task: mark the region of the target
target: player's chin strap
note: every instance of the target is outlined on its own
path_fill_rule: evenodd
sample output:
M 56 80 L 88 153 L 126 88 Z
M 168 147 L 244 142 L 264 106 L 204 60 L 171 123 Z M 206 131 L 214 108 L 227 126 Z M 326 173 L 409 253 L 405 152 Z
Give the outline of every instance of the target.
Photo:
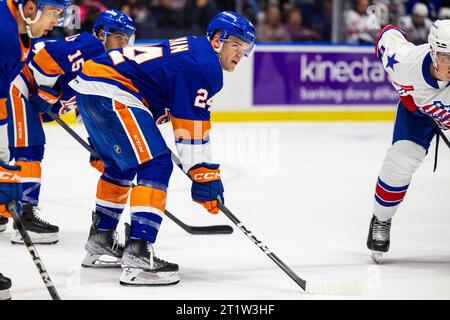
M 19 4 L 18 9 L 22 19 L 23 19 L 26 24 L 26 29 L 27 33 L 30 38 L 34 38 L 34 37 L 31 30 L 31 25 L 35 23 L 40 19 L 42 12 L 42 11 L 38 9 L 36 15 L 35 19 L 33 20 L 31 20 L 31 18 L 27 17 L 26 18 L 23 12 L 23 5 L 21 4 Z

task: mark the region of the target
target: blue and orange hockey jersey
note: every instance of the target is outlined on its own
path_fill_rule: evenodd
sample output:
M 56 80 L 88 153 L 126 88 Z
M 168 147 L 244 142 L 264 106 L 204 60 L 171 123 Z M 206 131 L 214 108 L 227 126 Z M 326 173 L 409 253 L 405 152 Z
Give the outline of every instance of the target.
M 29 50 L 36 40 L 30 39 L 25 34 L 22 38 L 19 34 L 18 25 L 19 13 L 12 0 L 0 0 L 0 16 L 2 39 L 2 50 L 0 50 L 0 125 L 6 124 L 6 119 L 7 115 L 6 108 L 6 102 L 9 92 L 10 84 L 19 73 L 26 61 L 29 51 Z
M 68 83 L 80 73 L 84 62 L 105 52 L 103 44 L 92 34 L 85 32 L 81 34 L 69 37 L 63 40 L 52 40 L 35 43 L 27 63 L 11 85 L 8 107 L 12 112 L 8 120 L 9 124 L 9 135 L 10 145 L 16 147 L 24 147 L 32 145 L 42 145 L 45 141 L 42 128 L 41 120 L 46 121 L 53 120 L 47 115 L 43 113 L 40 118 L 36 110 L 28 101 L 28 97 L 33 94 L 37 86 L 57 87 L 62 93 L 59 101 L 53 106 L 52 111 L 57 114 L 61 115 L 70 111 L 76 107 L 75 93 Z
M 155 121 L 159 124 L 169 120 L 169 113 L 172 122 L 177 148 L 186 171 L 192 166 L 200 162 L 211 162 L 209 132 L 211 127 L 210 118 L 213 97 L 220 91 L 223 85 L 223 72 L 217 55 L 208 39 L 204 37 L 194 37 L 190 36 L 166 41 L 158 45 L 143 47 L 133 47 L 111 50 L 87 62 L 79 76 L 69 84 L 79 93 L 106 97 L 130 107 L 147 107 L 151 112 Z

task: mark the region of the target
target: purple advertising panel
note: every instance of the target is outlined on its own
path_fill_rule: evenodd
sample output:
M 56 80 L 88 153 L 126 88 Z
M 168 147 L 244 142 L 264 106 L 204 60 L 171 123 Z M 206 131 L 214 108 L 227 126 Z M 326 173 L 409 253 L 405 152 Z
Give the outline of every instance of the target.
M 380 62 L 370 49 L 363 51 L 356 47 L 350 47 L 346 50 L 333 51 L 337 47 L 329 46 L 316 51 L 312 47 L 307 47 L 308 51 L 295 52 L 291 50 L 287 52 L 273 51 L 261 51 L 255 52 L 254 60 L 253 95 L 253 105 L 258 106 L 273 106 L 277 105 L 300 106 L 328 106 L 351 105 L 358 106 L 395 105 L 398 101 L 398 96 Z

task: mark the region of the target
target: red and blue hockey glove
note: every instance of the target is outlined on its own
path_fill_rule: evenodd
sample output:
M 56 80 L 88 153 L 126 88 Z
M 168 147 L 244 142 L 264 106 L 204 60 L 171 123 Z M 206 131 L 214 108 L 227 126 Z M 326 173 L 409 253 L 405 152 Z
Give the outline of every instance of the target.
M 20 166 L 11 166 L 4 164 L 0 164 L 0 215 L 7 217 L 11 217 L 11 216 L 7 209 L 6 204 L 13 200 L 17 201 L 22 199 L 22 185 L 20 182 L 20 178 L 19 174 L 20 170 Z
M 37 109 L 39 113 L 44 113 L 50 111 L 54 104 L 58 102 L 61 97 L 62 93 L 57 89 L 44 86 L 41 86 L 37 88 L 36 92 L 29 97 L 29 102 Z
M 193 181 L 191 189 L 192 199 L 205 207 L 211 214 L 216 214 L 220 211 L 217 202 L 219 198 L 223 204 L 224 202 L 224 195 L 223 197 L 224 190 L 220 175 L 219 164 L 200 163 L 192 167 L 188 172 L 189 175 Z

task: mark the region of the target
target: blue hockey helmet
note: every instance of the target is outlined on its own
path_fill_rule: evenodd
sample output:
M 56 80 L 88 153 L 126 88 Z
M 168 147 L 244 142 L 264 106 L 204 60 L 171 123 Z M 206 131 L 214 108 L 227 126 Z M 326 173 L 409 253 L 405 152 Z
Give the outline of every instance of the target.
M 71 4 L 72 0 L 34 0 L 38 8 L 38 10 L 42 10 L 41 11 L 45 8 L 46 5 L 50 5 L 55 7 L 64 8 L 68 7 Z M 15 0 L 16 3 L 20 5 L 20 4 L 23 5 L 30 0 Z
M 125 34 L 129 39 L 128 45 L 133 45 L 134 41 L 134 34 L 136 29 L 133 20 L 127 15 L 117 10 L 106 10 L 99 15 L 94 24 L 94 32 L 97 36 L 98 31 L 101 29 L 107 34 L 111 34 L 115 32 L 120 32 Z
M 256 34 L 255 29 L 252 23 L 247 19 L 243 17 L 237 13 L 233 11 L 224 11 L 217 14 L 210 22 L 207 28 L 207 36 L 211 39 L 216 32 L 220 29 L 220 41 L 222 42 L 229 38 L 230 35 L 234 36 L 250 44 L 250 47 L 244 52 L 245 56 L 249 56 L 253 53 L 255 46 L 255 42 Z

